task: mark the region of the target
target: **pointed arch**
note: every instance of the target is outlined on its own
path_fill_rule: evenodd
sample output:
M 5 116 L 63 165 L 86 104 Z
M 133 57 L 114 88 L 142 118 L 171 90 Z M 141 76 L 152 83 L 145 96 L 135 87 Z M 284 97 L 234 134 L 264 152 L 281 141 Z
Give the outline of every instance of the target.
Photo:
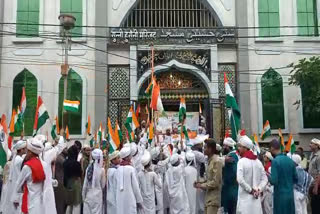
M 17 108 L 20 104 L 22 93 L 22 88 L 25 87 L 26 98 L 27 104 L 26 109 L 24 113 L 24 136 L 28 136 L 32 135 L 36 106 L 37 106 L 37 88 L 38 86 L 37 79 L 29 70 L 25 68 L 14 78 L 13 83 L 13 89 L 12 108 Z M 20 135 L 20 132 L 15 134 Z
M 66 116 L 68 116 L 67 117 L 63 119 L 68 121 L 68 126 L 70 134 L 72 134 L 77 135 L 82 133 L 82 114 L 83 108 L 82 110 L 83 85 L 83 81 L 81 77 L 77 72 L 72 69 L 70 69 L 68 73 L 67 95 L 66 99 L 74 101 L 80 101 L 80 104 L 78 112 L 68 112 Z M 64 87 L 64 79 L 62 76 L 59 81 L 59 96 L 58 115 L 59 119 L 60 127 L 62 127 L 62 117 L 63 109 Z
M 121 23 L 121 26 L 126 27 L 177 27 L 200 28 L 209 28 L 213 27 L 222 26 L 222 22 L 216 12 L 207 1 L 203 0 L 169 0 L 159 0 L 155 1 L 145 0 L 138 0 L 124 17 Z
M 272 128 L 272 129 L 285 128 L 285 117 L 284 110 L 283 87 L 283 81 L 281 75 L 273 69 L 271 68 L 266 72 L 264 73 L 261 79 L 261 91 L 263 120 L 263 124 L 268 119 Z

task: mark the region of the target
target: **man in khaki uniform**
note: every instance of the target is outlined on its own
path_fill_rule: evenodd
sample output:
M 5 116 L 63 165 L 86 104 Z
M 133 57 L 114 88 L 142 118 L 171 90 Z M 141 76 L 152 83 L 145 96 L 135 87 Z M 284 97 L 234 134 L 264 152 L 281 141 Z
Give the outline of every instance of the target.
M 216 153 L 216 144 L 214 140 L 212 139 L 207 139 L 205 142 L 205 148 L 204 152 L 208 157 L 207 179 L 204 183 L 196 182 L 194 185 L 195 188 L 203 189 L 206 193 L 205 204 L 205 214 L 215 214 L 219 211 L 218 210 L 221 205 L 221 199 L 222 177 L 222 168 L 223 166 L 221 160 L 220 162 L 218 156 Z

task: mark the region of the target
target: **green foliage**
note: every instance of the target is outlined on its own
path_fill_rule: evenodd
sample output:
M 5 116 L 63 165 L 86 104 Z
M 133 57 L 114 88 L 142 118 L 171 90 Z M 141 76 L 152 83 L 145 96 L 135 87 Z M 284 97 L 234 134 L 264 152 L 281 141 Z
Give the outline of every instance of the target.
M 302 96 L 302 100 L 303 106 L 307 107 L 308 106 L 314 110 L 320 113 L 320 57 L 315 56 L 308 59 L 305 58 L 300 60 L 298 64 L 290 64 L 294 67 L 290 73 L 292 74 L 289 80 L 289 85 L 301 86 Z

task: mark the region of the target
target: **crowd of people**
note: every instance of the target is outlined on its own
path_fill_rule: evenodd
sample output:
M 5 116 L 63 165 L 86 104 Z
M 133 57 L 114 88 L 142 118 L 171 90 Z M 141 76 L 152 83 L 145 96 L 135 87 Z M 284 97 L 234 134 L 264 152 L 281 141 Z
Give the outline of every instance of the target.
M 314 139 L 310 141 L 311 157 L 308 162 L 300 147 L 295 154 L 281 152 L 281 144 L 275 139 L 271 140 L 269 150 L 258 153 L 251 139 L 244 135 L 238 137 L 237 142 L 227 136 L 220 145 L 203 133 L 199 133 L 196 137 L 187 141 L 179 139 L 169 131 L 155 142 L 149 143 L 145 132 L 136 133 L 136 141 L 122 145 L 121 149 L 111 152 L 108 145 L 103 151 L 100 147 L 91 148 L 88 141 L 65 142 L 63 131 L 55 142 L 48 142 L 46 136 L 38 135 L 32 138 L 15 142 L 9 160 L 3 170 L 3 182 L 0 207 L 3 214 L 27 213 L 32 214 L 106 214 L 200 214 L 233 213 L 252 214 L 304 214 L 309 213 L 320 214 L 320 140 Z

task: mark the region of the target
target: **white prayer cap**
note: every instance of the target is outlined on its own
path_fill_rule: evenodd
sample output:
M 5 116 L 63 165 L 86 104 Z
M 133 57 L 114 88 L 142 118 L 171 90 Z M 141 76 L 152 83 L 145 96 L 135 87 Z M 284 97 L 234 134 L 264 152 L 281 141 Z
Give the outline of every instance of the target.
M 44 152 L 45 152 L 53 148 L 52 143 L 50 142 L 46 142 L 44 148 Z
M 130 144 L 131 152 L 131 156 L 133 156 L 137 153 L 138 149 L 137 145 L 135 145 L 137 144 L 133 142 Z
M 192 139 L 190 140 L 192 140 L 192 144 L 194 145 L 198 145 L 199 144 L 204 143 L 205 140 L 209 138 L 209 135 L 197 135 L 196 138 Z
M 92 158 L 95 160 L 99 160 L 103 159 L 103 154 L 102 150 L 98 149 L 94 149 L 92 152 Z
M 118 157 L 119 157 L 120 153 L 117 149 L 116 151 L 115 151 L 109 155 L 109 159 L 110 161 Z
M 271 153 L 267 151 L 265 154 L 265 155 L 269 160 L 273 160 L 274 159 Z
M 131 147 L 130 143 L 125 143 L 123 146 L 123 148 L 126 147 L 130 148 Z
M 179 155 L 178 154 L 174 154 L 170 157 L 170 161 L 171 165 L 172 165 L 176 164 L 179 160 Z
M 27 144 L 27 149 L 35 154 L 39 155 L 43 150 L 44 149 L 43 144 L 38 138 L 32 138 L 34 139 L 30 140 L 29 141 Z
M 249 149 L 253 149 L 253 143 L 252 141 L 248 136 L 244 135 L 245 136 L 241 136 L 239 140 L 239 143 L 240 145 Z
M 188 151 L 186 154 L 186 160 L 189 161 L 193 161 L 195 159 L 195 155 L 192 151 Z
M 228 137 L 224 139 L 223 144 L 224 145 L 231 147 L 233 147 L 237 144 L 236 143 L 232 138 Z
M 14 144 L 13 149 L 17 151 L 26 147 L 27 144 L 26 141 L 22 140 L 20 140 Z
M 42 142 L 40 143 L 45 143 L 47 141 L 47 137 L 44 135 L 38 134 L 40 135 L 36 135 L 35 138 L 39 140 L 40 141 Z
M 311 141 L 311 143 L 319 146 L 320 148 L 320 140 L 316 138 L 313 138 Z
M 120 151 L 119 155 L 121 159 L 128 157 L 131 153 L 131 151 L 130 147 L 126 146 L 127 147 L 123 147 Z
M 145 166 L 149 164 L 151 160 L 151 156 L 149 152 L 147 151 L 146 150 L 141 158 L 141 163 L 144 167 Z
M 301 158 L 300 155 L 296 154 L 292 154 L 292 159 L 298 166 L 301 162 Z
M 152 148 L 150 152 L 151 154 L 152 160 L 154 160 L 159 156 L 161 151 L 160 148 L 161 147 L 156 147 Z

